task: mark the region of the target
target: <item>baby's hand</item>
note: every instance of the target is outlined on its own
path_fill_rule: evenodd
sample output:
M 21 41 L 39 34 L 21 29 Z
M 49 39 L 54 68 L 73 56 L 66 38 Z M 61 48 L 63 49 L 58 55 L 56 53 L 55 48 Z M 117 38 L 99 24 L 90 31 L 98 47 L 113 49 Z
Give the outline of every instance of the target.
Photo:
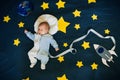
M 29 31 L 25 29 L 24 32 L 25 33 L 27 33 Z
M 58 48 L 54 49 L 57 51 L 60 49 Z

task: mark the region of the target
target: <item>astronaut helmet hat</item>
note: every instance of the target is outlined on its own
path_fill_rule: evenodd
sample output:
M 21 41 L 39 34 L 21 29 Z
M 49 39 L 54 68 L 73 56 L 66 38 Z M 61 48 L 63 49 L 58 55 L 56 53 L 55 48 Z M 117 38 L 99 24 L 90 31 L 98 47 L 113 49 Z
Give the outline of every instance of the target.
M 56 17 L 52 15 L 48 14 L 44 14 L 40 16 L 39 16 L 35 22 L 34 25 L 34 29 L 36 33 L 38 30 L 39 24 L 43 22 L 48 22 L 48 23 L 50 27 L 49 34 L 53 35 L 53 34 L 57 33 L 58 29 L 58 21 Z

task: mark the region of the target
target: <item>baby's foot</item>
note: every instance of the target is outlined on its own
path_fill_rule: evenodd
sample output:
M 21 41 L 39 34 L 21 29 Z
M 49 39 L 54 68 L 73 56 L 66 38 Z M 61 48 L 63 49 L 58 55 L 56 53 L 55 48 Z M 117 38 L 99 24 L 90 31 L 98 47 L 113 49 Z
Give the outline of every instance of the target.
M 46 66 L 43 64 L 41 64 L 41 69 L 44 70 L 46 69 Z
M 30 66 L 30 68 L 32 68 L 36 65 L 32 63 Z

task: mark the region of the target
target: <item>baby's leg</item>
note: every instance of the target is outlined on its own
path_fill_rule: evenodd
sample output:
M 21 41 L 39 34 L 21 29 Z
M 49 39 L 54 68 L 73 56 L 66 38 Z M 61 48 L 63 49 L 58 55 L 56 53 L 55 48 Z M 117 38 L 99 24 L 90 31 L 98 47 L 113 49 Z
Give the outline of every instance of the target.
M 46 69 L 46 64 L 48 63 L 49 59 L 49 57 L 45 55 L 42 55 L 41 58 L 41 69 L 44 70 Z
M 44 56 L 44 54 L 41 58 L 41 63 L 45 65 L 48 63 L 49 59 L 49 57 L 48 56 Z
M 29 58 L 30 62 L 31 63 L 30 68 L 33 68 L 37 62 L 37 59 L 35 58 L 36 56 L 36 52 L 33 51 L 35 50 L 30 50 L 28 53 Z

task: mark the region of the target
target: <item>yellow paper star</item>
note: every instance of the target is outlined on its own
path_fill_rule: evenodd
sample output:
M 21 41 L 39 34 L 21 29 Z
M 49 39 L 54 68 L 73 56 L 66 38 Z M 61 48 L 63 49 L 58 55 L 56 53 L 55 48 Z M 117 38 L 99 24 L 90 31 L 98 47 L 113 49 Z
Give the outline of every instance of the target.
M 56 4 L 58 7 L 58 9 L 63 8 L 65 8 L 65 6 L 64 6 L 66 2 L 64 2 L 61 0 L 59 0 Z
M 80 17 L 80 15 L 81 11 L 79 11 L 76 9 L 73 13 L 74 17 Z
M 68 46 L 68 43 L 63 43 L 63 46 L 66 47 Z
M 49 9 L 49 5 L 48 7 L 49 3 L 42 2 L 44 3 L 40 6 L 44 9 L 42 10 Z
M 66 77 L 65 73 L 62 77 L 57 77 L 57 80 L 68 80 Z
M 24 80 L 30 80 L 29 77 L 25 79 L 21 79 Z
M 80 24 L 75 24 L 74 28 L 77 30 L 80 28 Z
M 57 59 L 60 63 L 64 61 L 64 56 L 59 56 L 61 57 L 57 57 L 59 58 Z
M 91 65 L 92 69 L 93 70 L 97 70 L 98 64 L 96 64 L 95 62 Z
M 91 47 L 90 46 L 89 44 L 91 43 L 84 41 L 82 45 L 81 45 L 86 51 L 86 49 Z
M 58 21 L 58 30 L 62 32 L 66 33 L 66 29 L 69 25 L 71 23 L 64 21 L 63 17 L 62 16 Z
M 109 29 L 105 29 L 107 30 L 104 30 L 105 34 L 110 34 L 110 30 Z
M 24 27 L 24 23 L 23 22 L 19 22 L 18 27 L 19 25 L 19 29 L 20 28 Z
M 10 19 L 11 20 L 12 19 L 8 16 L 5 16 L 3 20 L 4 22 L 8 23 Z
M 14 40 L 14 45 L 17 46 L 20 44 L 20 40 L 18 38 Z
M 88 4 L 92 3 L 96 3 L 96 0 L 88 0 Z
M 90 17 L 94 20 L 97 20 L 97 15 L 94 14 Z
M 76 66 L 80 68 L 84 65 L 83 64 L 82 61 L 77 61 L 77 62 Z

